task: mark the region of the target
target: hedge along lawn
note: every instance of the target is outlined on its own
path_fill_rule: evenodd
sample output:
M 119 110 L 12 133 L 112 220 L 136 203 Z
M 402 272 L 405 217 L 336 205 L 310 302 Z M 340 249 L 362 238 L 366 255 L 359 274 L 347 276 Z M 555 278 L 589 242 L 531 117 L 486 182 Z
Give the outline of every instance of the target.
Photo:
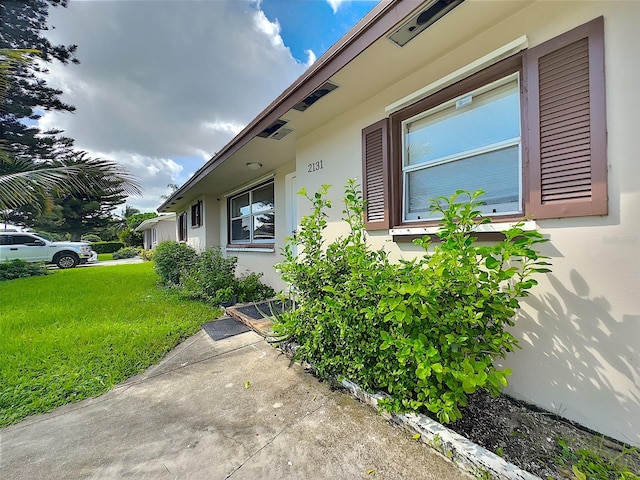
M 220 312 L 204 304 L 180 298 L 177 294 L 157 288 L 158 278 L 150 261 L 141 264 L 119 265 L 108 268 L 81 268 L 58 271 L 47 276 L 19 279 L 0 283 L 0 427 L 16 423 L 29 415 L 46 412 L 61 405 L 104 393 L 115 385 L 155 363 L 180 342 L 200 329 L 200 325 L 217 317 Z

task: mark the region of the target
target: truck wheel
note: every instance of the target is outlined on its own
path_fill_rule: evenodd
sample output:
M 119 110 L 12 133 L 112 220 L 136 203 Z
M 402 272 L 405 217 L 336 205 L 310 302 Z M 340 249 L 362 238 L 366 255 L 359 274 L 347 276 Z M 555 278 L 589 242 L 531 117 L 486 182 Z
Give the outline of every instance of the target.
M 79 257 L 75 254 L 70 252 L 66 252 L 56 256 L 54 259 L 55 264 L 61 269 L 74 268 L 79 262 Z

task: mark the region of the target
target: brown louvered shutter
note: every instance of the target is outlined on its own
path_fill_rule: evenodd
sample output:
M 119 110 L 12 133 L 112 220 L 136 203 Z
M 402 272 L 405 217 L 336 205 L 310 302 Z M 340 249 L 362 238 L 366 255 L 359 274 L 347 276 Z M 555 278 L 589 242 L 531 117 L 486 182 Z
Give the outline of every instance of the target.
M 366 203 L 365 216 L 365 226 L 367 230 L 382 230 L 390 228 L 389 177 L 388 119 L 384 119 L 362 130 L 362 142 L 363 196 Z
M 529 130 L 528 155 L 529 193 L 525 213 L 537 219 L 597 215 L 607 215 L 607 181 L 606 126 L 604 70 L 604 20 L 600 17 L 528 51 L 526 55 L 526 86 L 528 94 L 528 124 Z

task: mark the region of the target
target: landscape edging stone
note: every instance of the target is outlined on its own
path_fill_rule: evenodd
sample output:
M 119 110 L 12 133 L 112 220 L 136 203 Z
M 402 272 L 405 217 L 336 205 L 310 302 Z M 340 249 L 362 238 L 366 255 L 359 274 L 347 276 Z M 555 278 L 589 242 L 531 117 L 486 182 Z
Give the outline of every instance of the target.
M 466 470 L 476 477 L 500 480 L 541 480 L 540 478 L 508 462 L 494 453 L 478 445 L 452 430 L 428 417 L 418 414 L 391 414 L 384 411 L 380 411 L 383 417 L 410 430 L 420 434 L 420 440 L 427 444 L 458 466 Z M 364 403 L 378 410 L 378 401 L 385 397 L 380 393 L 373 394 L 366 392 L 353 382 L 343 379 L 340 384 L 355 397 Z

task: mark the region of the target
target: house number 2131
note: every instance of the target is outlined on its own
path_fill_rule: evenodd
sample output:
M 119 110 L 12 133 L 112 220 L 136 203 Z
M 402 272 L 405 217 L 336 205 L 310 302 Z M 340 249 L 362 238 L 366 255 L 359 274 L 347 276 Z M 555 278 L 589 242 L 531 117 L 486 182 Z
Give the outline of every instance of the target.
M 317 171 L 321 169 L 323 169 L 323 162 L 324 161 L 321 160 L 311 163 L 308 164 L 308 173 L 316 172 Z

